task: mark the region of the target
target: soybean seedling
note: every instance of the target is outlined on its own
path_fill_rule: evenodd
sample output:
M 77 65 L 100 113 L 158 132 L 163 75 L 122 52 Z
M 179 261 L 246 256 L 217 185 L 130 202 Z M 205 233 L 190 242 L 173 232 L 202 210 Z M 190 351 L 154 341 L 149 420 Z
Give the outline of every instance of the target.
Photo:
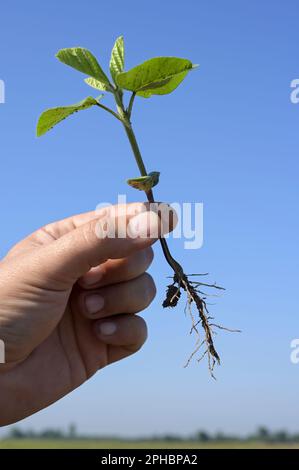
M 148 98 L 154 95 L 161 95 L 168 94 L 174 91 L 186 77 L 188 73 L 196 67 L 190 60 L 174 57 L 158 57 L 150 59 L 128 71 L 124 71 L 124 44 L 123 37 L 119 37 L 116 41 L 112 50 L 110 62 L 110 79 L 105 73 L 94 56 L 89 50 L 79 47 L 61 49 L 56 56 L 61 62 L 87 75 L 85 82 L 91 87 L 102 92 L 110 93 L 114 98 L 116 106 L 116 111 L 102 104 L 103 94 L 96 98 L 88 97 L 73 105 L 48 109 L 40 116 L 37 126 L 37 136 L 43 135 L 61 121 L 76 112 L 95 106 L 109 113 L 121 123 L 126 133 L 141 175 L 140 177 L 129 179 L 128 184 L 137 189 L 144 191 L 149 203 L 155 203 L 153 188 L 159 181 L 159 172 L 155 171 L 148 173 L 139 148 L 133 129 L 131 121 L 134 102 L 136 97 Z M 181 265 L 171 254 L 166 239 L 161 237 L 160 242 L 166 260 L 172 269 L 172 282 L 167 288 L 166 298 L 162 307 L 176 307 L 183 291 L 187 295 L 186 307 L 192 321 L 191 332 L 196 335 L 196 346 L 186 365 L 188 365 L 190 361 L 203 346 L 203 353 L 200 358 L 207 356 L 209 368 L 212 375 L 215 364 L 221 362 L 213 342 L 214 327 L 221 327 L 212 323 L 206 301 L 206 296 L 201 290 L 202 286 L 222 289 L 218 286 L 195 281 L 186 275 Z M 126 106 L 125 104 L 125 91 L 132 92 Z M 195 317 L 192 311 L 193 304 L 198 311 Z M 203 340 L 200 334 L 199 327 L 203 328 Z

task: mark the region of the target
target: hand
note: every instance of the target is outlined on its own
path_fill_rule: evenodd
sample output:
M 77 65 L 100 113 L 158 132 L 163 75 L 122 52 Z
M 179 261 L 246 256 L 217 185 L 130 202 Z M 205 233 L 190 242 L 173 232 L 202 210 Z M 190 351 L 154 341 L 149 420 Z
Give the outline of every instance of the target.
M 0 364 L 0 425 L 6 425 L 22 419 L 51 404 L 70 392 L 87 380 L 99 369 L 135 353 L 143 344 L 147 336 L 146 324 L 142 318 L 134 314 L 146 308 L 155 297 L 155 286 L 151 276 L 145 273 L 153 258 L 152 244 L 156 241 L 158 236 L 170 230 L 158 214 L 142 204 L 132 204 L 127 206 L 116 206 L 76 216 L 47 225 L 16 245 L 0 263 L 0 338 L 5 344 L 5 364 Z M 108 227 L 116 227 L 118 231 L 115 239 L 105 236 Z M 123 225 L 130 234 L 120 239 L 120 229 Z M 157 235 L 153 238 L 149 233 L 149 228 Z

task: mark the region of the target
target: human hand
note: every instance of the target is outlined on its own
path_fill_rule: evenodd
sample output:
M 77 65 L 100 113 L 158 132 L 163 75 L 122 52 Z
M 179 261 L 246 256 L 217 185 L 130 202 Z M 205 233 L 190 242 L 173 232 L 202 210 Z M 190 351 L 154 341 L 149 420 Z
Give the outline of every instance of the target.
M 88 380 L 97 370 L 134 353 L 142 346 L 147 336 L 146 322 L 135 314 L 146 308 L 155 297 L 155 286 L 152 277 L 145 272 L 153 260 L 152 244 L 158 239 L 148 233 L 161 235 L 168 232 L 174 225 L 171 220 L 166 222 L 144 204 L 134 204 L 105 208 L 99 211 L 78 215 L 43 227 L 16 245 L 0 263 L 0 338 L 5 344 L 5 364 L 0 364 L 0 425 L 7 425 L 28 416 L 58 400 Z M 118 228 L 118 234 L 115 238 L 105 237 L 105 229 L 113 226 Z M 119 226 L 125 227 L 131 236 L 119 237 Z

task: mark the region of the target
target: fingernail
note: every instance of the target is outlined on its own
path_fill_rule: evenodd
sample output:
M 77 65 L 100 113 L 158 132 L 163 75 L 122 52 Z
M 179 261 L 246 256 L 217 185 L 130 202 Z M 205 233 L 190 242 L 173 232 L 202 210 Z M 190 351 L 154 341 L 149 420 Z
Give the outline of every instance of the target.
M 90 271 L 85 275 L 83 279 L 85 285 L 90 286 L 97 283 L 102 280 L 105 271 L 104 267 L 100 265 L 94 268 L 90 269 Z
M 158 238 L 161 232 L 160 227 L 160 220 L 157 214 L 151 211 L 147 211 L 137 215 L 130 220 L 128 226 L 128 235 L 132 238 Z
M 117 328 L 116 323 L 112 322 L 102 322 L 97 325 L 98 331 L 101 335 L 105 336 L 109 336 L 113 335 L 116 331 Z
M 85 298 L 85 305 L 88 313 L 90 314 L 94 314 L 102 310 L 102 309 L 104 305 L 104 298 L 101 296 L 97 294 L 93 294 L 88 296 Z

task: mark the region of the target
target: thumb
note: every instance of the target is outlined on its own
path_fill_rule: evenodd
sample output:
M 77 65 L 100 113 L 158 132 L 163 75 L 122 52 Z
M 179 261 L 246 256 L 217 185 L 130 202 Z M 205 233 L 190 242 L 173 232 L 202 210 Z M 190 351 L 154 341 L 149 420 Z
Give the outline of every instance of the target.
M 136 204 L 124 206 L 113 206 L 108 209 L 101 210 L 99 217 L 69 232 L 48 245 L 42 247 L 35 252 L 38 279 L 39 283 L 43 280 L 51 289 L 63 290 L 71 288 L 76 281 L 93 267 L 108 259 L 124 258 L 134 252 L 145 248 L 151 245 L 161 236 L 173 230 L 176 223 L 176 216 L 172 208 L 165 204 Z

